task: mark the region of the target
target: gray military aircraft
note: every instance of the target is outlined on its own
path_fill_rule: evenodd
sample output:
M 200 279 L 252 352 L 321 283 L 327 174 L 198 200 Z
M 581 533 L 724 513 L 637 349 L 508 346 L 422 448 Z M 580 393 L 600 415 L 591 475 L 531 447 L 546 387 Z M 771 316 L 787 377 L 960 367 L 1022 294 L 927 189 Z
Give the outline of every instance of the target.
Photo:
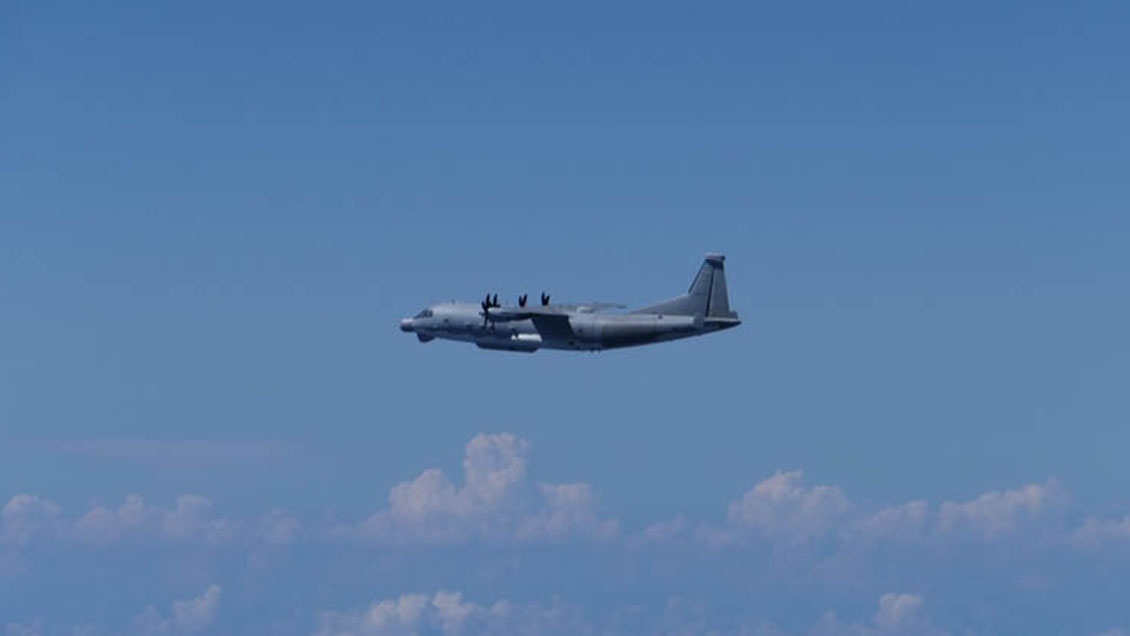
M 420 342 L 428 342 L 437 338 L 473 342 L 482 349 L 533 352 L 540 348 L 570 350 L 593 351 L 649 344 L 701 335 L 734 327 L 740 324 L 737 313 L 729 309 L 723 255 L 710 253 L 705 259 L 687 294 L 627 313 L 600 313 L 603 309 L 625 307 L 608 303 L 575 304 L 571 305 L 551 304 L 549 295 L 542 292 L 540 306 L 527 306 L 527 295 L 519 296 L 517 306 L 501 306 L 497 294 L 488 296 L 478 304 L 453 301 L 430 306 L 413 317 L 400 321 L 401 331 L 415 333 Z

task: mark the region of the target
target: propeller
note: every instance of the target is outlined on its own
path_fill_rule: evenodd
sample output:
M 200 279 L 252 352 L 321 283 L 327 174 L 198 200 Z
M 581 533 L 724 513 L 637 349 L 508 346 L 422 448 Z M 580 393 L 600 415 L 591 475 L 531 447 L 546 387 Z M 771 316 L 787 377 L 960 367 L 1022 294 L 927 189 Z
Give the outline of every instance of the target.
M 541 297 L 541 305 L 544 306 L 548 306 L 549 304 L 550 299 L 550 295 L 544 292 L 542 292 Z
M 480 304 L 484 320 L 483 324 L 484 328 L 486 327 L 489 319 L 489 311 L 492 305 L 491 298 L 490 294 L 488 293 Z
M 518 297 L 518 306 L 524 308 L 526 305 L 527 299 L 527 295 L 524 294 Z
M 500 307 L 499 298 L 497 294 L 494 294 L 492 302 L 492 306 L 495 307 Z

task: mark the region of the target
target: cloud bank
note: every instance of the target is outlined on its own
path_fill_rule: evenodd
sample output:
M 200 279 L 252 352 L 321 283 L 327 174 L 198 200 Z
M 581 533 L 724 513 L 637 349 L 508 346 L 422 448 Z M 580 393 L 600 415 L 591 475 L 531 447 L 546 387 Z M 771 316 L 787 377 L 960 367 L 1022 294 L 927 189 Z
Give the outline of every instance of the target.
M 313 634 L 317 636 L 402 636 L 412 634 L 440 634 L 446 636 L 477 634 L 520 634 L 569 635 L 630 633 L 681 634 L 722 633 L 773 635 L 783 636 L 790 633 L 782 627 L 751 615 L 738 615 L 712 626 L 679 598 L 667 598 L 664 613 L 651 617 L 626 606 L 597 619 L 587 615 L 583 608 L 566 605 L 560 599 L 522 604 L 502 599 L 485 605 L 466 600 L 461 593 L 441 590 L 431 595 L 409 594 L 374 601 L 366 607 L 351 611 L 322 613 Z M 800 632 L 812 636 L 949 636 L 950 632 L 938 628 L 923 610 L 924 598 L 912 594 L 886 593 L 879 597 L 877 609 L 869 619 L 855 622 L 841 622 L 835 612 L 827 612 L 812 625 Z
M 1130 516 L 1109 517 L 1078 511 L 1065 487 L 1055 480 L 992 491 L 964 500 L 876 505 L 854 499 L 836 485 L 809 484 L 801 470 L 777 471 L 719 506 L 716 520 L 695 520 L 683 515 L 632 530 L 605 513 L 590 483 L 541 483 L 530 475 L 528 442 L 506 433 L 477 435 L 466 445 L 461 474 L 454 478 L 433 467 L 389 488 L 385 505 L 358 519 L 300 518 L 280 508 L 258 517 L 221 517 L 207 497 L 189 493 L 164 506 L 133 495 L 72 514 L 43 496 L 14 493 L 0 507 L 0 610 L 7 633 L 168 634 L 250 631 L 285 634 L 694 633 L 849 635 L 1000 633 L 1071 621 L 1056 606 L 1088 608 L 1084 634 L 1115 633 L 1130 621 L 1119 586 L 1130 567 Z M 105 590 L 107 571 L 139 582 L 133 593 L 154 595 L 123 614 L 132 618 L 118 625 L 89 623 L 105 603 L 126 595 Z M 67 621 L 26 603 L 65 584 L 92 597 L 87 615 L 78 601 Z M 200 595 L 166 604 L 199 584 Z M 239 590 L 238 600 L 229 602 L 224 590 Z M 1001 615 L 1023 617 L 1002 623 Z

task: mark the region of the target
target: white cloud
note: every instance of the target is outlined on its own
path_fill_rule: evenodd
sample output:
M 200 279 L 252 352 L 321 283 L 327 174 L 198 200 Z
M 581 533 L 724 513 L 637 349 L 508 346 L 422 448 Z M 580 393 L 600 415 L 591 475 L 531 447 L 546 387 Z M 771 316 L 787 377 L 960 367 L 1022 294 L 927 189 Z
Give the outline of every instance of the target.
M 1060 509 L 1066 501 L 1066 495 L 1058 482 L 1051 480 L 1044 484 L 1030 484 L 1014 490 L 992 491 L 966 502 L 943 502 L 935 509 L 920 499 L 889 507 L 869 508 L 851 501 L 837 486 L 807 485 L 801 471 L 777 472 L 759 483 L 729 505 L 726 526 L 716 527 L 704 524 L 697 529 L 696 538 L 703 543 L 717 547 L 746 544 L 753 537 L 778 545 L 798 546 L 820 539 L 831 539 L 843 546 L 864 547 L 879 542 L 905 543 L 927 541 L 948 541 L 952 536 L 989 540 L 1022 529 L 1027 525 L 1036 526 L 1047 513 Z M 653 537 L 672 537 L 668 527 L 656 525 L 644 532 Z
M 1090 547 L 1095 547 L 1108 542 L 1130 542 L 1130 514 L 1120 519 L 1100 519 L 1096 517 L 1088 517 L 1084 522 L 1073 534 L 1073 540 L 1078 544 Z
M 804 483 L 802 471 L 779 472 L 761 482 L 728 507 L 728 519 L 732 527 L 756 532 L 765 536 L 792 542 L 804 542 L 825 534 L 840 524 L 852 509 L 851 503 L 839 488 L 832 486 L 810 486 Z
M 504 505 L 508 497 L 511 497 L 525 478 L 527 464 L 526 459 L 530 443 L 511 434 L 479 434 L 467 444 L 463 465 L 465 474 L 465 484 L 462 493 L 470 507 L 494 509 Z
M 416 478 L 391 487 L 387 506 L 357 524 L 332 521 L 307 533 L 300 522 L 277 509 L 257 520 L 231 520 L 213 515 L 211 501 L 199 495 L 182 495 L 171 509 L 146 503 L 139 495 L 130 495 L 117 507 L 96 506 L 75 520 L 62 517 L 58 505 L 32 495 L 16 495 L 0 511 L 0 545 L 18 548 L 36 539 L 70 538 L 95 547 L 125 542 L 209 545 L 229 545 L 241 542 L 269 547 L 289 545 L 303 537 L 347 539 L 385 545 L 421 545 L 456 544 L 479 540 L 493 543 L 565 541 L 581 538 L 606 542 L 620 536 L 618 522 L 600 516 L 593 488 L 586 483 L 538 484 L 528 474 L 529 443 L 512 434 L 478 434 L 466 446 L 461 483 L 456 483 L 437 467 L 424 470 Z M 726 522 L 720 525 L 700 524 L 696 528 L 684 518 L 652 524 L 626 541 L 635 546 L 671 543 L 692 539 L 714 547 L 740 546 L 758 542 L 800 550 L 816 542 L 858 548 L 881 543 L 935 542 L 956 539 L 992 540 L 1023 529 L 1040 527 L 1050 512 L 1060 509 L 1067 498 L 1055 480 L 1011 490 L 989 492 L 966 502 L 946 501 L 935 507 L 918 500 L 878 509 L 855 503 L 837 486 L 807 484 L 801 471 L 779 471 L 758 483 L 728 505 Z M 1089 520 L 1069 537 L 1078 545 L 1130 536 L 1130 519 L 1118 521 Z
M 197 495 L 185 495 L 178 498 L 176 507 L 162 515 L 160 530 L 162 536 L 177 541 L 184 541 L 198 539 L 210 544 L 222 542 L 231 536 L 231 529 L 227 520 L 211 518 L 212 503 L 207 499 Z
M 191 599 L 174 601 L 169 614 L 166 618 L 153 606 L 148 607 L 136 617 L 129 632 L 141 636 L 173 636 L 183 634 L 193 634 L 205 632 L 214 622 L 218 613 L 222 595 L 221 587 L 212 584 L 202 595 Z
M 378 635 L 414 633 L 419 627 L 421 617 L 428 606 L 428 598 L 422 595 L 403 595 L 396 599 L 388 599 L 375 602 L 359 616 L 355 628 L 358 633 Z M 342 624 L 355 622 L 350 617 L 342 616 Z
M 344 636 L 348 635 L 367 636 L 387 636 L 417 633 L 421 626 L 421 618 L 428 606 L 429 598 L 419 594 L 406 594 L 397 598 L 374 601 L 368 608 L 358 612 L 326 612 L 322 614 L 319 624 L 314 633 L 319 636 Z
M 302 529 L 301 523 L 296 519 L 287 515 L 282 510 L 276 509 L 270 512 L 259 524 L 257 536 L 263 543 L 269 546 L 282 546 L 292 544 L 300 537 Z
M 8 623 L 5 627 L 5 636 L 39 636 L 42 632 L 42 621 L 35 621 L 31 623 Z
M 934 626 L 931 620 L 922 614 L 923 600 L 920 595 L 888 593 L 880 596 L 878 609 L 870 621 L 863 623 L 841 624 L 834 613 L 828 613 L 811 631 L 812 636 L 946 636 L 950 633 Z
M 399 484 L 390 489 L 389 505 L 355 526 L 339 524 L 332 533 L 380 543 L 458 543 L 478 538 L 496 542 L 562 540 L 578 536 L 607 540 L 617 534 L 617 523 L 597 516 L 595 495 L 588 484 L 534 484 L 527 475 L 529 443 L 510 434 L 482 435 L 471 440 L 465 449 L 463 485 L 456 486 L 440 469 L 425 469 L 416 479 Z M 130 495 L 117 507 L 97 505 L 78 518 L 64 519 L 53 502 L 29 495 L 16 495 L 4 506 L 0 520 L 0 544 L 19 547 L 36 538 L 68 537 L 90 546 L 107 546 L 124 542 L 217 545 L 242 541 L 274 546 L 290 544 L 301 536 L 301 523 L 276 509 L 258 521 L 235 521 L 214 516 L 210 499 L 192 494 L 180 496 L 172 508 L 150 505 L 140 495 Z
M 613 537 L 618 532 L 618 522 L 600 519 L 595 512 L 595 498 L 588 484 L 578 483 L 556 485 L 544 484 L 540 485 L 540 493 L 545 506 L 522 521 L 518 529 L 518 538 L 563 538 L 573 535 L 578 535 L 606 539 Z
M 900 542 L 920 540 L 930 528 L 935 516 L 927 503 L 918 499 L 901 505 L 883 508 L 857 520 L 852 531 L 862 541 L 878 541 L 882 540 Z
M 722 507 L 726 518 L 713 525 L 678 516 L 624 537 L 616 521 L 600 516 L 595 489 L 585 483 L 543 484 L 530 477 L 529 444 L 511 434 L 478 435 L 467 444 L 461 475 L 452 479 L 435 467 L 389 489 L 387 505 L 356 525 L 329 519 L 308 526 L 280 510 L 240 520 L 218 516 L 210 499 L 188 494 L 163 507 L 132 494 L 116 505 L 98 505 L 77 516 L 65 516 L 58 505 L 39 496 L 17 495 L 0 506 L 0 572 L 18 584 L 46 571 L 34 561 L 49 553 L 76 556 L 75 562 L 104 568 L 101 546 L 177 546 L 141 554 L 192 568 L 198 582 L 217 580 L 245 562 L 255 569 L 240 585 L 270 572 L 304 567 L 326 555 L 351 561 L 333 574 L 371 582 L 371 572 L 408 567 L 425 590 L 472 580 L 476 590 L 498 586 L 490 598 L 518 596 L 481 604 L 450 590 L 377 599 L 363 609 L 318 613 L 311 606 L 289 607 L 292 630 L 313 629 L 319 634 L 642 633 L 785 633 L 772 619 L 803 633 L 860 636 L 906 635 L 939 636 L 945 633 L 925 616 L 926 602 L 916 594 L 877 594 L 886 589 L 930 589 L 931 599 L 942 593 L 951 608 L 982 590 L 955 589 L 953 580 L 972 581 L 992 593 L 1032 580 L 1050 592 L 1059 585 L 1057 563 L 1093 557 L 1079 547 L 1106 549 L 1114 541 L 1130 544 L 1130 518 L 1089 518 L 1078 528 L 1062 522 L 1066 495 L 1056 481 L 988 492 L 964 501 L 927 502 L 920 499 L 883 507 L 853 500 L 837 486 L 806 483 L 801 471 L 776 472 Z M 212 586 L 198 597 L 143 611 L 126 631 L 93 625 L 88 633 L 179 634 L 215 630 L 221 598 L 220 587 Z M 585 590 L 586 609 L 601 608 L 595 615 L 552 598 L 528 602 L 529 590 L 552 590 L 556 566 L 566 583 L 580 590 L 593 581 L 624 581 L 625 597 L 646 602 L 621 608 L 593 599 L 599 590 Z M 877 609 L 843 619 L 818 613 L 848 598 L 855 604 L 861 592 L 879 600 Z M 506 547 L 537 542 L 588 542 L 607 541 L 611 549 L 515 551 Z M 64 633 L 63 626 L 30 622 L 6 624 L 5 629 Z M 655 600 L 690 590 L 705 590 L 702 597 L 672 601 L 664 611 Z M 761 614 L 776 603 L 779 593 L 800 600 L 779 614 Z M 481 541 L 488 550 L 420 549 Z M 301 541 L 320 552 L 289 554 L 281 548 Z M 217 545 L 248 550 L 246 561 L 234 550 L 180 550 Z M 308 582 L 320 599 L 334 590 L 312 578 Z M 761 598 L 758 608 L 744 608 L 736 598 Z M 414 547 L 409 550 L 371 550 L 371 544 Z M 39 550 L 52 542 L 63 544 L 72 552 Z M 10 607 L 0 601 L 0 614 L 11 617 Z M 1101 618 L 1105 600 L 1095 600 Z M 1114 623 L 1108 617 L 1091 629 Z
M 879 600 L 879 607 L 873 619 L 874 624 L 880 632 L 889 633 L 906 628 L 920 622 L 919 613 L 923 603 L 922 597 L 910 594 L 902 594 L 888 593 L 881 596 Z
M 617 532 L 616 522 L 600 519 L 595 512 L 595 499 L 588 484 L 534 485 L 527 477 L 528 443 L 510 434 L 479 434 L 468 443 L 463 463 L 464 479 L 462 486 L 457 486 L 439 469 L 426 469 L 414 480 L 395 485 L 390 491 L 388 508 L 379 511 L 356 526 L 340 526 L 335 533 L 378 543 L 456 543 L 478 538 L 490 541 L 535 540 L 558 540 L 573 536 L 608 538 Z
M 1060 504 L 1064 498 L 1064 493 L 1057 481 L 1050 480 L 1044 484 L 1031 484 L 1015 490 L 988 492 L 971 501 L 960 503 L 944 502 L 939 509 L 939 528 L 944 531 L 970 530 L 986 537 L 993 537 L 1015 529 L 1019 525 Z
M 556 598 L 541 602 L 519 603 L 502 599 L 487 605 L 465 600 L 461 593 L 441 590 L 432 595 L 408 594 L 374 601 L 367 607 L 352 611 L 322 612 L 313 632 L 316 636 L 399 636 L 419 634 L 442 634 L 446 636 L 472 636 L 492 634 L 557 634 L 636 633 L 693 634 L 752 634 L 783 636 L 788 633 L 770 621 L 754 615 L 716 615 L 707 603 L 676 597 L 669 597 L 660 612 L 650 612 L 643 606 L 624 606 L 597 616 L 588 616 L 581 608 L 568 605 Z M 878 609 L 869 619 L 843 624 L 833 612 L 826 613 L 807 631 L 812 636 L 948 636 L 949 632 L 937 627 L 923 611 L 923 597 L 912 594 L 887 593 L 878 598 Z
M 171 508 L 147 504 L 141 496 L 132 493 L 117 507 L 95 506 L 77 518 L 63 517 L 59 506 L 49 500 L 29 495 L 15 495 L 0 510 L 0 546 L 23 546 L 35 540 L 73 539 L 82 544 L 99 547 L 127 542 L 141 544 L 159 543 L 170 544 L 219 545 L 234 543 L 241 540 L 275 546 L 293 543 L 301 533 L 301 523 L 276 509 L 257 522 L 250 524 L 218 517 L 213 514 L 211 500 L 198 495 L 183 495 L 177 498 L 175 506 Z
M 234 539 L 237 531 L 235 525 L 229 521 L 213 517 L 211 513 L 212 503 L 207 499 L 197 495 L 184 495 L 178 498 L 176 506 L 171 509 L 147 505 L 140 495 L 129 495 L 121 506 L 113 510 L 98 505 L 74 522 L 72 531 L 75 537 L 82 542 L 97 545 L 108 545 L 126 539 L 145 542 L 196 543 L 211 545 L 228 542 Z
M 395 598 L 379 599 L 362 610 L 339 612 L 322 612 L 313 633 L 317 636 L 404 636 L 425 633 L 438 633 L 446 636 L 490 634 L 506 634 L 573 635 L 590 633 L 594 631 L 579 609 L 566 606 L 557 598 L 545 603 L 516 603 L 503 599 L 488 605 L 465 601 L 461 593 L 441 590 L 432 595 L 406 594 Z
M 49 500 L 26 494 L 12 496 L 0 511 L 0 546 L 23 546 L 38 538 L 54 535 L 58 528 L 60 507 Z
M 463 601 L 461 593 L 444 591 L 440 590 L 433 599 L 432 605 L 435 609 L 439 619 L 441 630 L 447 634 L 455 634 L 462 633 L 471 617 L 483 610 L 475 604 Z
M 673 519 L 653 523 L 644 528 L 640 535 L 631 539 L 632 545 L 637 546 L 649 544 L 659 544 L 672 543 L 682 539 L 689 527 L 688 521 L 684 515 L 679 515 Z

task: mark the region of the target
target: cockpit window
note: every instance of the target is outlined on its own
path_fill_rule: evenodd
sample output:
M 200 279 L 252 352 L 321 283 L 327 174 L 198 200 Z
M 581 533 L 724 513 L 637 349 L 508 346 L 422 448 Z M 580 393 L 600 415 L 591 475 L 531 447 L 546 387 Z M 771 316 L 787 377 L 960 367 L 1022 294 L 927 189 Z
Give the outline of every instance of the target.
M 433 315 L 433 311 L 430 309 L 424 309 L 414 317 L 418 319 L 425 318 L 431 318 Z

